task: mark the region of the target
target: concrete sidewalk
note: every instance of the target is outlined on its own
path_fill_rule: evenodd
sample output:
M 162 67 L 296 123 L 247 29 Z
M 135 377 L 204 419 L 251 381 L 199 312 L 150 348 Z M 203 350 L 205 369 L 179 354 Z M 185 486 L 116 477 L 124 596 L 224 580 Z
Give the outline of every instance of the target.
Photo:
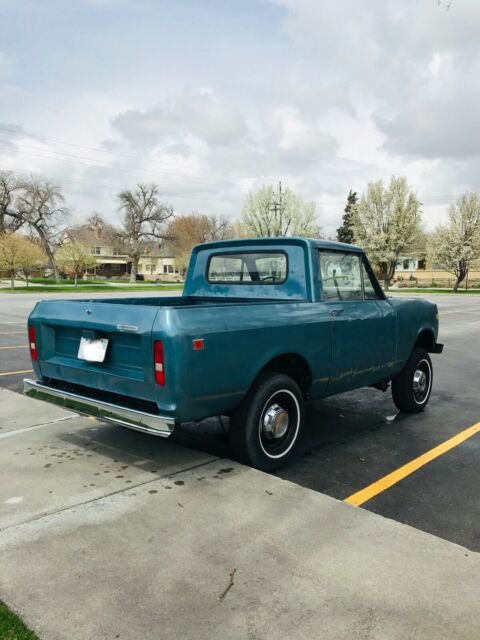
M 194 638 L 198 640 L 311 639 L 479 639 L 480 556 L 456 545 L 249 468 L 158 439 L 49 409 L 48 420 L 42 404 L 6 391 L 0 391 L 0 596 L 45 640 L 145 640 Z M 217 597 L 227 588 L 231 569 L 236 568 L 235 583 L 221 602 Z M 15 418 L 16 406 L 23 417 Z

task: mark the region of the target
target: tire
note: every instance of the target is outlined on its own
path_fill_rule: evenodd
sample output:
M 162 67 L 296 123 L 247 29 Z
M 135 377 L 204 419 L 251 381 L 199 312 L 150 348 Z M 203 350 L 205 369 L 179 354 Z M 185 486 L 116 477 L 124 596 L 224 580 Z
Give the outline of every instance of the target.
M 234 456 L 239 461 L 263 471 L 272 471 L 284 465 L 291 457 L 300 432 L 303 419 L 303 398 L 300 389 L 294 380 L 287 375 L 273 373 L 262 378 L 248 394 L 234 413 L 230 423 L 230 441 Z
M 423 411 L 429 400 L 432 388 L 433 378 L 433 372 L 431 360 L 427 351 L 422 348 L 415 347 L 401 372 L 394 377 L 392 381 L 392 391 L 393 401 L 399 410 L 409 413 L 417 413 Z

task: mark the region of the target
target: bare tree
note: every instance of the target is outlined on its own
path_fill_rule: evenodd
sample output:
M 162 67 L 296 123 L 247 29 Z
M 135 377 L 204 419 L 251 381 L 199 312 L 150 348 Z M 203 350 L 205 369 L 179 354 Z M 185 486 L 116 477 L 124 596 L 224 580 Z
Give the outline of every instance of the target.
M 22 188 L 22 182 L 12 171 L 0 171 L 0 233 L 18 230 L 23 224 L 22 220 L 14 215 L 16 208 L 16 200 L 19 193 Z
M 392 176 L 389 186 L 385 187 L 382 181 L 369 183 L 366 194 L 362 195 L 359 204 L 355 205 L 354 226 L 354 232 L 355 242 L 363 246 L 370 258 L 380 269 L 387 291 L 393 278 L 397 261 L 402 252 L 413 244 L 420 232 L 420 204 L 415 193 L 410 189 L 405 178 Z
M 438 263 L 446 270 L 455 274 L 456 280 L 453 291 L 457 291 L 460 284 L 467 277 L 470 267 L 480 259 L 480 197 L 475 193 L 468 193 L 461 196 L 454 205 L 450 207 L 448 214 L 449 220 L 446 225 L 440 225 L 432 234 L 428 243 L 428 251 L 430 258 Z
M 17 198 L 17 209 L 12 215 L 16 220 L 20 221 L 39 237 L 40 243 L 52 266 L 56 280 L 58 280 L 58 270 L 55 263 L 55 248 L 58 242 L 60 234 L 68 216 L 68 209 L 63 206 L 64 198 L 58 186 L 38 176 L 33 176 L 22 182 L 21 191 Z
M 129 279 L 135 283 L 138 270 L 138 264 L 146 241 L 156 238 L 166 238 L 165 222 L 173 216 L 173 211 L 172 207 L 160 202 L 158 187 L 154 184 L 138 184 L 134 191 L 127 190 L 117 194 L 120 203 L 119 210 L 123 212 L 123 234 L 128 253 L 132 261 L 131 275 Z

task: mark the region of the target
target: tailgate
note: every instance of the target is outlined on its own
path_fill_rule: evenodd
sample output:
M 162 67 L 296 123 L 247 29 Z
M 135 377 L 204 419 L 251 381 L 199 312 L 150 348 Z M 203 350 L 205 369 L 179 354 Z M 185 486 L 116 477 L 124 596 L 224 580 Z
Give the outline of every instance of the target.
M 152 399 L 154 380 L 152 345 L 152 327 L 159 307 L 88 301 L 48 301 L 39 302 L 28 321 L 36 326 L 39 371 L 42 377 L 139 398 Z M 78 352 L 82 336 L 108 340 L 104 363 L 94 363 L 79 359 Z

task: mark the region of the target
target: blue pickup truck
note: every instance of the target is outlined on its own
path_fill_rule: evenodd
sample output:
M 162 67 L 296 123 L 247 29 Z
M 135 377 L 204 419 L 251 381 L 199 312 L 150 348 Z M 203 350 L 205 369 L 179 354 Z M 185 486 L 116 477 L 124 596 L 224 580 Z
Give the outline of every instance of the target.
M 25 394 L 118 424 L 163 437 L 170 435 L 176 424 L 221 415 L 230 416 L 229 432 L 234 455 L 241 461 L 264 470 L 273 470 L 290 459 L 302 427 L 305 402 L 369 385 L 385 391 L 391 381 L 394 402 L 400 411 L 415 413 L 424 410 L 432 389 L 432 364 L 429 354 L 443 351 L 438 341 L 438 310 L 434 304 L 418 299 L 386 298 L 361 247 L 296 237 L 211 242 L 194 248 L 182 297 L 175 297 L 40 301 L 29 317 L 29 343 L 36 379 L 24 380 Z

